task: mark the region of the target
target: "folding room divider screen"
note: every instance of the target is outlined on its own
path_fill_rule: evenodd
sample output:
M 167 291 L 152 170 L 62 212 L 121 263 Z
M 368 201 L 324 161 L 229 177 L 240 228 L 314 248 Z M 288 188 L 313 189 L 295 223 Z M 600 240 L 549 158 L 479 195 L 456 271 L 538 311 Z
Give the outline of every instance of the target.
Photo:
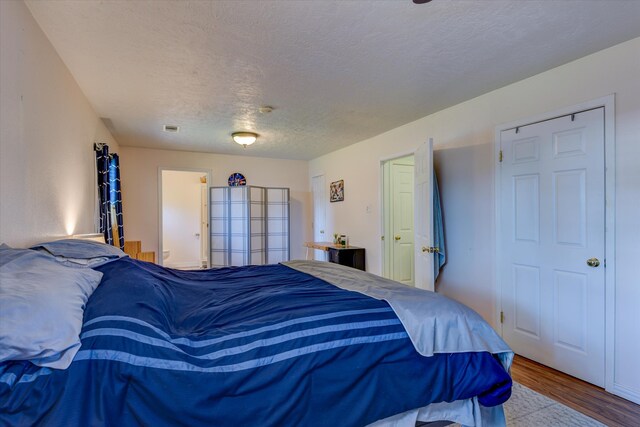
M 211 267 L 273 264 L 290 259 L 289 188 L 271 188 L 252 186 L 239 186 L 237 187 L 210 187 L 209 207 L 210 227 L 210 263 Z

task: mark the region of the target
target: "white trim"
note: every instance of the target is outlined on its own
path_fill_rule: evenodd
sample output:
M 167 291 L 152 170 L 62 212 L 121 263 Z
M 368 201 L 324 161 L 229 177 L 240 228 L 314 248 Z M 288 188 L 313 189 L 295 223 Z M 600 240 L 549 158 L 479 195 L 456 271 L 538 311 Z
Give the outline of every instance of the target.
M 577 104 L 571 106 L 567 106 L 559 109 L 507 123 L 500 124 L 495 127 L 496 132 L 523 126 L 537 122 L 542 121 L 561 116 L 569 115 L 578 111 L 603 107 L 606 109 L 613 107 L 615 96 L 615 94 L 611 94 L 606 96 Z M 495 135 L 498 137 L 499 133 Z
M 387 239 L 386 232 L 385 222 L 387 219 L 384 214 L 385 204 L 384 193 L 385 181 L 384 166 L 391 161 L 407 157 L 413 157 L 415 160 L 415 150 L 411 151 L 406 151 L 390 156 L 383 157 L 379 159 L 379 176 L 378 199 L 380 202 L 379 207 L 380 229 L 380 252 L 379 261 L 381 268 L 381 277 L 389 278 L 385 269 L 386 246 L 389 242 L 386 240 L 382 240 L 382 235 Z M 414 266 L 414 279 L 415 277 L 415 264 Z M 414 230 L 415 228 L 415 217 L 414 219 Z M 414 196 L 414 205 L 415 203 L 415 194 Z
M 610 390 L 607 386 L 607 391 L 611 393 L 626 399 L 635 403 L 640 404 L 640 393 L 636 390 L 631 389 L 625 386 L 614 383 Z
M 501 242 L 501 199 L 502 195 L 501 186 L 501 170 L 497 161 L 501 148 L 501 132 L 504 125 L 500 125 L 495 127 L 494 151 L 494 155 L 492 159 L 494 171 L 494 200 L 495 204 L 494 209 L 495 222 L 494 226 L 495 232 L 495 252 L 494 257 L 495 261 L 494 278 L 494 286 L 495 304 L 496 310 L 494 314 L 494 323 L 499 334 L 503 337 L 503 325 L 501 321 L 502 303 L 502 287 L 500 279 L 501 264 L 499 255 L 502 253 Z
M 397 159 L 410 156 L 414 156 L 416 150 L 414 149 L 415 150 L 411 150 L 399 152 L 395 154 L 379 158 L 381 164 L 388 161 Z
M 615 146 L 615 93 L 599 100 L 605 109 L 605 229 L 605 361 L 605 389 L 610 392 L 624 397 L 624 392 L 616 391 L 615 381 L 615 290 L 616 286 L 615 263 L 615 238 L 616 234 L 615 225 L 615 179 L 616 175 Z M 635 402 L 640 404 L 640 395 L 635 394 Z
M 156 260 L 159 265 L 163 265 L 163 221 L 162 206 L 163 208 L 162 199 L 162 170 L 169 170 L 168 168 L 158 167 L 157 185 L 158 187 L 157 192 L 158 190 L 158 255 Z
M 380 220 L 379 225 L 379 236 L 380 252 L 379 256 L 380 274 L 382 277 L 386 277 L 385 264 L 385 242 L 381 237 L 385 235 L 384 196 L 384 174 L 383 169 L 385 163 L 391 160 L 409 156 L 411 155 L 415 155 L 415 149 L 411 150 L 408 150 L 397 152 L 393 154 L 385 156 L 379 158 L 378 181 L 379 183 L 378 190 L 379 212 L 378 212 Z M 414 219 L 414 226 L 415 224 L 415 217 Z
M 384 175 L 384 161 L 380 160 L 378 170 L 378 192 L 379 228 L 379 247 L 380 255 L 379 253 L 380 276 L 385 277 L 386 272 L 384 263 L 385 257 L 384 250 L 385 252 L 385 242 L 382 238 L 384 235 L 385 230 L 384 221 Z
M 496 238 L 495 271 L 495 285 L 496 305 L 495 320 L 501 336 L 503 327 L 500 321 L 500 313 L 502 309 L 502 285 L 500 281 L 501 261 L 499 255 L 501 251 L 500 203 L 501 199 L 501 169 L 496 161 L 499 155 L 502 131 L 508 129 L 560 116 L 568 115 L 581 110 L 604 107 L 604 118 L 605 132 L 604 136 L 605 154 L 605 254 L 606 258 L 605 279 L 605 389 L 609 392 L 636 402 L 640 404 L 640 395 L 633 391 L 615 384 L 615 276 L 615 154 L 615 93 L 606 96 L 513 122 L 499 125 L 495 127 L 494 147 L 494 168 L 495 220 Z
M 312 214 L 312 219 L 311 223 L 312 227 L 311 232 L 311 241 L 315 241 L 315 224 L 316 220 L 315 216 L 316 212 L 314 189 L 313 184 L 315 178 L 323 177 L 325 187 L 323 191 L 324 200 L 322 202 L 324 206 L 324 216 L 325 234 L 327 227 L 327 215 L 328 207 L 326 187 L 326 175 L 324 171 L 319 172 L 310 174 L 311 178 L 309 181 L 309 190 L 311 194 L 312 209 L 311 216 Z M 312 259 L 315 261 L 318 250 L 316 249 L 312 249 Z M 306 248 L 305 259 L 308 259 L 309 253 L 309 248 Z M 329 254 L 325 250 L 324 257 L 327 262 Z M 333 236 L 329 237 L 324 241 L 333 241 Z
M 193 265 L 193 262 L 183 262 L 181 263 L 168 263 L 164 266 L 168 268 L 181 269 L 202 269 L 202 265 Z
M 314 190 L 313 189 L 313 185 L 312 182 L 313 178 L 319 177 L 321 176 L 325 176 L 326 178 L 326 174 L 323 172 L 319 172 L 311 175 L 310 186 L 310 191 Z
M 186 168 L 172 167 L 158 166 L 158 175 L 157 179 L 158 185 L 158 253 L 156 260 L 159 265 L 163 265 L 163 226 L 162 203 L 162 171 L 168 171 L 197 172 L 206 174 L 207 178 L 207 186 L 211 187 L 212 172 L 210 169 L 202 168 Z M 209 192 L 207 190 L 207 200 L 209 196 Z M 209 265 L 209 257 L 207 257 L 207 262 Z M 209 222 L 209 218 L 207 218 L 207 223 Z M 209 235 L 204 237 L 208 239 Z M 208 200 L 206 205 L 209 205 Z
M 392 159 L 380 160 L 379 167 L 379 186 L 378 191 L 379 209 L 380 227 L 379 231 L 380 255 L 379 264 L 381 267 L 380 271 L 382 277 L 388 277 L 388 271 L 386 271 L 386 240 L 381 239 L 387 235 L 385 235 L 386 229 L 386 223 L 387 219 L 385 216 L 385 175 L 386 177 L 384 170 L 387 163 Z

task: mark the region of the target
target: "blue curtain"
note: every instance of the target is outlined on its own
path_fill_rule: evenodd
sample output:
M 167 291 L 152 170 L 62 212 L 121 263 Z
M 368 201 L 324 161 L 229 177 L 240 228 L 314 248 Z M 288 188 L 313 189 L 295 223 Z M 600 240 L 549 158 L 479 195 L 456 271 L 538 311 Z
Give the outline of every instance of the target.
M 119 163 L 119 156 L 115 153 L 110 156 L 109 167 L 109 174 L 110 202 L 111 206 L 115 211 L 115 222 L 117 226 L 118 243 L 113 246 L 119 246 L 121 250 L 124 250 L 124 230 L 123 225 L 122 202 L 121 187 Z
M 434 228 L 434 246 L 439 248 L 438 252 L 434 254 L 434 281 L 439 275 L 440 271 L 446 262 L 445 244 L 443 220 L 442 211 L 439 188 L 436 173 L 434 168 L 433 179 L 434 186 L 433 191 L 433 214 L 434 222 L 433 220 Z
M 99 232 L 103 233 L 105 238 L 105 242 L 124 249 L 124 238 L 119 166 L 119 159 L 117 154 L 110 155 L 108 146 L 104 144 L 96 144 L 94 148 L 96 152 L 97 178 L 99 201 L 99 213 L 100 217 Z M 117 228 L 114 234 L 114 224 Z

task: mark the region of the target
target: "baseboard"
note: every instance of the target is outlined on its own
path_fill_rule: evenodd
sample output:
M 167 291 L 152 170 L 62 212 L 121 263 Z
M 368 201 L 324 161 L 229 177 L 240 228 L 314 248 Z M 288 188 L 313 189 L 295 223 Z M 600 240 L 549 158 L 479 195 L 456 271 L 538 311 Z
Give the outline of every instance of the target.
M 619 385 L 614 383 L 613 387 L 610 391 L 611 393 L 628 400 L 637 404 L 640 404 L 640 390 L 634 390 L 624 386 Z
M 164 267 L 179 269 L 185 268 L 194 269 L 200 269 L 202 266 L 196 262 L 190 262 L 172 263 L 168 262 L 170 263 L 164 262 Z

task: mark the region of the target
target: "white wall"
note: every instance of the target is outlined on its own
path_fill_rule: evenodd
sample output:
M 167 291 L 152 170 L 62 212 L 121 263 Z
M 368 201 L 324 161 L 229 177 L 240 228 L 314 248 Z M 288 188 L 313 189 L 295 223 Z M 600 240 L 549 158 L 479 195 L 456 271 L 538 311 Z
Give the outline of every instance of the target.
M 311 218 L 311 194 L 309 189 L 308 162 L 295 160 L 283 160 L 264 158 L 177 151 L 159 150 L 129 147 L 121 147 L 121 172 L 125 233 L 127 240 L 142 240 L 143 250 L 152 250 L 158 252 L 158 168 L 177 169 L 197 168 L 210 170 L 212 174 L 211 186 L 226 186 L 229 175 L 234 172 L 242 172 L 247 179 L 247 185 L 279 187 L 289 187 L 291 200 L 291 259 L 301 259 L 305 258 L 304 242 L 312 239 Z
M 494 240 L 495 228 L 493 222 L 494 209 L 493 200 L 493 144 L 482 144 L 469 146 L 438 150 L 434 152 L 434 164 L 439 182 L 445 230 L 447 263 L 438 279 L 436 287 L 437 291 L 472 306 L 493 324 L 495 294 L 492 288 L 493 284 L 495 244 Z
M 118 146 L 98 117 L 62 61 L 22 1 L 0 1 L 0 241 L 15 246 L 24 246 L 55 237 L 95 231 L 95 204 L 96 190 L 94 142 L 108 143 L 112 151 L 118 151 Z
M 202 263 L 201 258 L 201 238 L 206 238 L 206 236 L 197 237 L 196 234 L 201 234 L 201 189 L 203 185 L 199 180 L 205 174 L 198 172 L 163 170 L 162 175 L 162 207 L 163 251 L 170 250 L 170 256 L 161 263 L 168 267 L 200 267 Z
M 327 204 L 327 230 L 330 235 L 335 229 L 350 235 L 352 244 L 366 247 L 368 270 L 379 274 L 381 270 L 380 222 L 379 207 L 380 160 L 412 150 L 428 137 L 434 137 L 436 146 L 436 165 L 441 173 L 441 185 L 449 262 L 439 280 L 438 289 L 472 307 L 495 326 L 495 243 L 493 175 L 494 171 L 493 144 L 495 126 L 616 93 L 616 228 L 615 233 L 616 247 L 615 386 L 617 391 L 640 402 L 640 366 L 636 361 L 640 346 L 636 327 L 640 322 L 640 177 L 640 37 L 441 111 L 367 140 L 310 161 L 310 177 L 324 171 L 328 182 L 345 179 L 345 202 Z M 367 204 L 376 207 L 371 214 L 365 213 Z
M 616 282 L 615 387 L 640 402 L 640 368 L 635 359 L 640 350 L 636 327 L 640 321 L 640 186 L 640 39 L 632 40 L 444 110 L 309 162 L 280 160 L 118 147 L 22 1 L 0 1 L 0 241 L 15 245 L 27 245 L 46 238 L 94 231 L 95 205 L 94 142 L 105 142 L 121 153 L 124 206 L 125 233 L 128 240 L 142 240 L 145 248 L 158 251 L 158 167 L 207 168 L 213 171 L 212 185 L 226 185 L 226 177 L 233 171 L 245 172 L 250 184 L 292 188 L 292 258 L 304 258 L 303 242 L 311 238 L 309 177 L 325 172 L 327 182 L 345 179 L 345 202 L 327 204 L 327 236 L 338 230 L 349 235 L 351 244 L 366 247 L 368 271 L 381 272 L 380 217 L 380 160 L 408 153 L 429 135 L 436 139 L 436 164 L 440 171 L 447 237 L 448 264 L 439 280 L 439 289 L 476 309 L 492 324 L 495 310 L 494 265 L 492 258 L 495 248 L 492 142 L 495 126 L 616 92 Z

